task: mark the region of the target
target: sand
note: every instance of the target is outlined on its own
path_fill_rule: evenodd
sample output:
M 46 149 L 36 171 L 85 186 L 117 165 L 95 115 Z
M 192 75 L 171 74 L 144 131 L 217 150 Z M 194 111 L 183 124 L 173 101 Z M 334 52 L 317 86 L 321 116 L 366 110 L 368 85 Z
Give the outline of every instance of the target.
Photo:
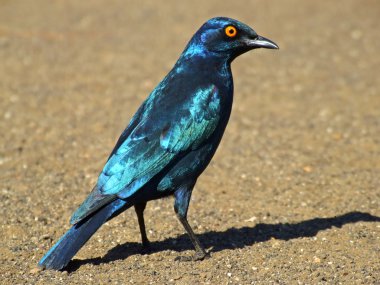
M 380 92 L 379 19 L 380 5 L 378 1 L 188 1 L 143 2 L 139 1 L 4 1 L 0 2 L 0 212 L 2 219 L 0 235 L 0 284 L 364 284 L 380 284 Z M 189 212 L 189 221 L 212 257 L 201 262 L 176 262 L 175 256 L 193 254 L 191 243 L 174 215 L 172 198 L 150 202 L 145 212 L 148 234 L 153 246 L 151 253 L 141 254 L 140 237 L 135 213 L 131 209 L 103 226 L 73 259 L 66 272 L 42 271 L 35 267 L 39 259 L 69 227 L 69 218 L 91 189 L 120 133 L 143 100 L 174 64 L 190 37 L 206 19 L 221 15 L 236 18 L 254 27 L 258 33 L 278 43 L 281 50 L 257 50 L 239 57 L 232 65 L 235 87 L 233 112 L 223 140 L 211 164 L 198 181 L 193 194 Z

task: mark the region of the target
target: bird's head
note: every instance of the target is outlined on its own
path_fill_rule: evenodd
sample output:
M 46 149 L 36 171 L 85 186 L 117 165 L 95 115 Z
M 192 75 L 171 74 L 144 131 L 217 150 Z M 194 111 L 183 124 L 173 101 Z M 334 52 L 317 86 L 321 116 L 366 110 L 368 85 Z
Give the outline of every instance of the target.
M 250 50 L 258 48 L 278 49 L 279 47 L 272 41 L 259 35 L 250 27 L 234 19 L 223 17 L 217 17 L 209 20 L 199 29 L 193 37 L 188 46 L 186 52 L 193 54 L 198 53 L 210 53 L 222 56 L 232 60 L 238 56 Z

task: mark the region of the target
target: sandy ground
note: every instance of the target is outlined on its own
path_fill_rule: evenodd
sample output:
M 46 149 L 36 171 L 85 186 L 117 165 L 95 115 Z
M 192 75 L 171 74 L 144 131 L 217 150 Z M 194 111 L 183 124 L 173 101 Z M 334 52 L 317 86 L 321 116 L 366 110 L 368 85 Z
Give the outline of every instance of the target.
M 380 284 L 380 110 L 379 1 L 225 1 L 153 2 L 144 4 L 140 1 L 1 1 L 0 6 L 0 134 L 0 212 L 2 219 L 0 235 L 0 284 L 346 284 Z M 153 244 L 152 253 L 140 255 L 140 237 L 134 211 L 130 210 L 102 227 L 77 255 L 64 272 L 38 271 L 35 264 L 69 226 L 68 218 L 89 192 L 117 138 L 141 102 L 171 68 L 191 36 L 206 19 L 220 15 L 234 17 L 252 26 L 261 34 L 277 42 L 281 47 L 280 51 L 258 50 L 238 58 L 232 65 L 235 82 L 235 99 L 233 113 L 221 145 L 212 163 L 197 183 L 190 206 L 189 219 L 201 241 L 211 251 L 211 258 L 201 262 L 175 262 L 174 258 L 181 254 L 189 255 L 193 253 L 191 244 L 174 215 L 172 198 L 149 203 L 145 213 L 149 237 Z

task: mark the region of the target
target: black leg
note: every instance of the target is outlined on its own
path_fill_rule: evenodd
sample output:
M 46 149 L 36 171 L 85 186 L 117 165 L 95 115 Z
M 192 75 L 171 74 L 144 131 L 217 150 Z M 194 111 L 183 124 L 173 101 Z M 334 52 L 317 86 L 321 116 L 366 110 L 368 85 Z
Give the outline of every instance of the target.
M 183 256 L 179 256 L 174 260 L 185 261 L 198 260 L 202 260 L 208 256 L 208 254 L 200 243 L 193 231 L 187 220 L 187 213 L 191 195 L 192 190 L 194 183 L 189 186 L 185 187 L 184 186 L 180 188 L 175 192 L 175 200 L 174 209 L 176 213 L 179 220 L 185 229 L 196 251 L 193 257 Z
M 145 209 L 147 203 L 146 202 L 142 202 L 134 205 L 135 211 L 137 215 L 140 231 L 141 234 L 142 244 L 144 248 L 149 248 L 150 244 L 150 243 L 147 237 L 146 232 L 144 218 L 143 213 Z

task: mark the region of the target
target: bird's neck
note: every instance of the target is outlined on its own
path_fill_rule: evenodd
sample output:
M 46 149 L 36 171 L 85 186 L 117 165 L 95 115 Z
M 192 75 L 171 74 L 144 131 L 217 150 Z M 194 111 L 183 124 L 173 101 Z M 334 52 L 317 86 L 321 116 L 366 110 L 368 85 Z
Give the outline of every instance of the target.
M 212 84 L 216 86 L 222 96 L 221 97 L 223 102 L 222 104 L 226 106 L 225 110 L 230 109 L 233 99 L 233 80 L 230 61 L 227 59 L 214 56 L 201 56 L 193 55 L 190 57 L 182 57 L 178 60 L 170 74 L 175 76 L 175 78 L 181 78 L 186 82 L 195 82 L 200 86 L 206 86 Z
M 179 59 L 175 65 L 174 70 L 179 73 L 202 74 L 207 74 L 208 77 L 221 77 L 225 80 L 229 80 L 232 79 L 231 68 L 231 62 L 229 58 L 220 56 L 216 54 L 210 53 L 184 53 Z

